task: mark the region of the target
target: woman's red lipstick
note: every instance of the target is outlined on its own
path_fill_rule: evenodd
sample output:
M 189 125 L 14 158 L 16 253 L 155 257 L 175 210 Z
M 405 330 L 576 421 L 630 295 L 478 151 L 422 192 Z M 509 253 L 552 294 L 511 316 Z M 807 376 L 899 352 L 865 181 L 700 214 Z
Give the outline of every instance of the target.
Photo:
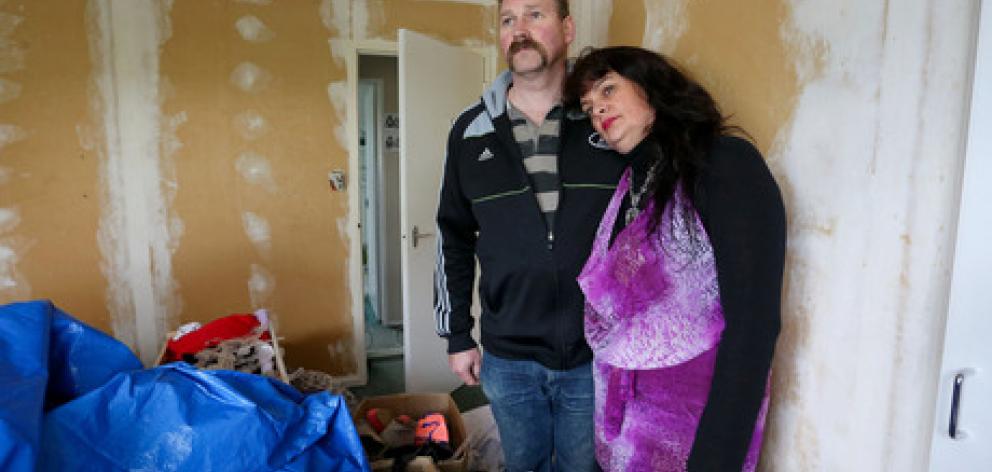
M 616 119 L 618 117 L 612 117 L 604 119 L 601 123 L 602 128 L 603 127 L 604 132 L 608 130 L 612 125 Z

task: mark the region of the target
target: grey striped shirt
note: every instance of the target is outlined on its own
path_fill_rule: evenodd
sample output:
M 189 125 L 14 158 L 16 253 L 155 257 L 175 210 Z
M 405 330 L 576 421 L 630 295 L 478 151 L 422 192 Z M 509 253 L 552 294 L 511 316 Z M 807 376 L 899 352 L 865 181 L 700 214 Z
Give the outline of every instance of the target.
M 560 147 L 560 127 L 564 109 L 560 104 L 555 106 L 549 111 L 542 124 L 538 126 L 508 102 L 507 110 L 515 138 L 520 148 L 524 165 L 530 177 L 530 181 L 549 230 L 553 231 L 555 214 L 558 207 L 560 191 L 560 182 L 557 164 L 557 158 Z

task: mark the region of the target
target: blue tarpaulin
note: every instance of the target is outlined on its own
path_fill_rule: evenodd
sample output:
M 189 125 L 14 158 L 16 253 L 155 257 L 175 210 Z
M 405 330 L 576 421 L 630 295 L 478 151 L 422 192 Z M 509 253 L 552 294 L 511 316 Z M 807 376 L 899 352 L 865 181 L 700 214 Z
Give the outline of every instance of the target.
M 0 306 L 0 386 L 0 451 L 0 470 L 29 471 L 33 470 L 290 471 L 367 471 L 369 467 L 356 432 L 341 397 L 326 392 L 305 396 L 276 379 L 229 371 L 200 371 L 181 363 L 145 370 L 125 345 L 59 311 L 50 302 L 32 302 Z

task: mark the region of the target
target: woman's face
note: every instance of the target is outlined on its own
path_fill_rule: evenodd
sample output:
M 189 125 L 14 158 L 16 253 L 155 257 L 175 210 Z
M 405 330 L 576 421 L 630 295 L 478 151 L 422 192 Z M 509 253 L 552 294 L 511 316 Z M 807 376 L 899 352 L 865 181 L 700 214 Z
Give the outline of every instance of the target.
M 635 83 L 611 71 L 593 84 L 591 88 L 581 98 L 581 107 L 590 118 L 595 129 L 614 150 L 624 154 L 628 153 L 648 135 L 655 119 L 655 110 L 648 104 L 645 92 Z

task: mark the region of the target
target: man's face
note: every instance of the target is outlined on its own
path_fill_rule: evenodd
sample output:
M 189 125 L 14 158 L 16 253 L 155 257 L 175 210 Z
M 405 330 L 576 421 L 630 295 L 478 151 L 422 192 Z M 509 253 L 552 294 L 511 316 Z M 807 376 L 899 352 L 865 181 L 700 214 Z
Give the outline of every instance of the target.
M 500 44 L 511 71 L 518 74 L 536 73 L 544 70 L 550 65 L 562 60 L 566 56 L 568 46 L 574 38 L 574 24 L 571 17 L 560 18 L 555 0 L 503 0 L 500 10 Z

